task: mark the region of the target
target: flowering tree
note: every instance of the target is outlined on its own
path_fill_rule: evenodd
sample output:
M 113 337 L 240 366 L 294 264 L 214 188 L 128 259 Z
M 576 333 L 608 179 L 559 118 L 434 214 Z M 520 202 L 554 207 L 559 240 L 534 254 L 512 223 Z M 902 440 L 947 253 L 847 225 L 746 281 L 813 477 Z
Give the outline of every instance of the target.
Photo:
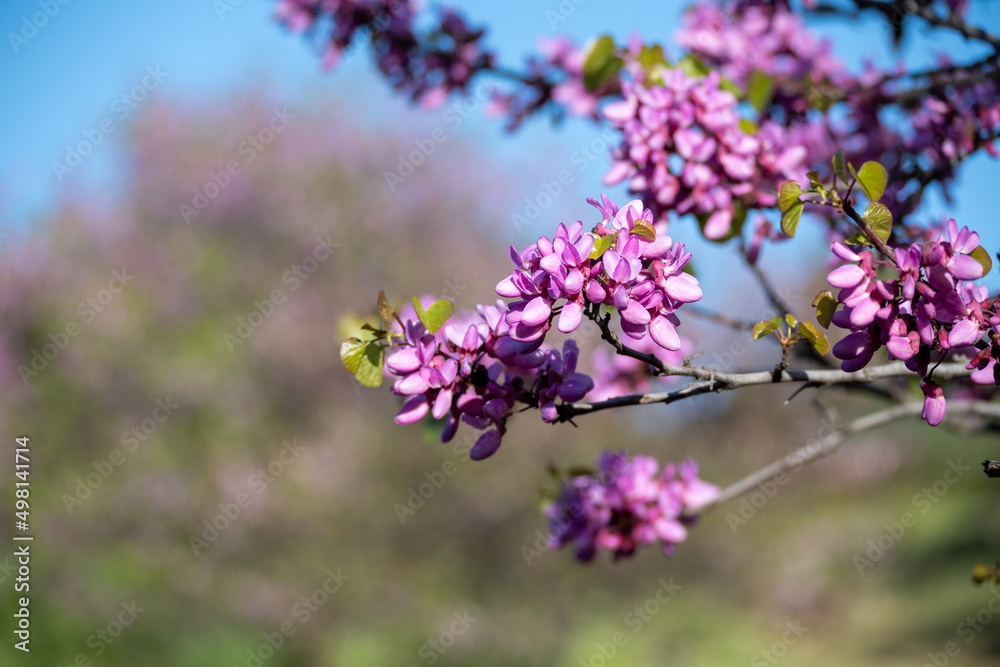
M 621 138 L 610 154 L 604 185 L 625 184 L 633 199 L 620 206 L 606 196 L 586 200 L 595 210 L 583 221 L 563 223 L 525 248 L 510 247 L 511 274 L 497 277 L 497 301 L 460 313 L 446 300 L 414 298 L 397 312 L 381 292 L 376 303 L 382 321 L 366 324 L 340 348 L 343 364 L 363 385 L 375 387 L 387 376 L 404 401 L 395 421 L 441 420 L 443 442 L 454 438 L 461 423 L 480 432 L 468 455 L 475 460 L 490 458 L 500 447 L 511 418 L 534 407 L 546 423 L 570 422 L 615 407 L 678 402 L 698 395 L 779 383 L 795 384 L 795 394 L 837 384 L 890 404 L 846 423 L 827 410 L 832 425 L 824 438 L 724 488 L 702 481 L 695 461 L 662 465 L 649 456 L 606 451 L 592 468 L 554 472 L 559 486 L 548 502 L 552 547 L 573 544 L 578 559 L 591 560 L 601 548 L 620 558 L 655 542 L 669 555 L 698 515 L 787 470 L 828 454 L 857 432 L 916 415 L 932 427 L 955 418 L 972 428 L 995 428 L 1000 420 L 1000 298 L 982 284 L 993 264 L 971 221 L 927 221 L 921 206 L 932 184 L 947 193 L 964 161 L 982 148 L 996 158 L 1000 124 L 1000 38 L 965 21 L 965 1 L 861 0 L 845 3 L 748 0 L 694 4 L 685 15 L 679 54 L 636 37 L 624 45 L 602 35 L 579 47 L 566 39 L 548 39 L 520 71 L 506 67 L 483 44 L 484 33 L 449 8 L 424 17 L 409 0 L 281 0 L 276 13 L 286 26 L 318 42 L 326 67 L 365 40 L 392 88 L 424 107 L 436 107 L 453 95 L 468 95 L 472 81 L 487 74 L 507 82 L 492 92 L 489 110 L 514 130 L 534 115 L 577 116 L 611 126 Z M 934 69 L 880 68 L 870 62 L 860 74 L 849 71 L 805 24 L 805 16 L 830 14 L 850 17 L 865 13 L 881 15 L 896 42 L 916 23 L 955 33 L 983 46 L 983 58 L 958 64 L 943 55 Z M 736 321 L 724 313 L 684 308 L 704 297 L 681 236 L 697 233 L 717 243 L 736 244 L 779 316 L 756 323 Z M 757 266 L 764 246 L 794 237 L 804 212 L 828 234 L 831 269 L 810 313 L 793 313 Z M 729 325 L 736 335 L 777 338 L 781 352 L 773 367 L 751 372 L 722 371 L 695 363 L 697 343 L 682 334 L 682 312 Z M 598 351 L 593 378 L 577 370 L 580 348 L 572 337 L 558 346 L 551 336 L 576 332 L 585 319 L 595 323 L 607 348 Z M 651 392 L 651 378 L 689 379 L 681 388 Z M 996 571 L 980 568 L 977 579 L 996 577 Z

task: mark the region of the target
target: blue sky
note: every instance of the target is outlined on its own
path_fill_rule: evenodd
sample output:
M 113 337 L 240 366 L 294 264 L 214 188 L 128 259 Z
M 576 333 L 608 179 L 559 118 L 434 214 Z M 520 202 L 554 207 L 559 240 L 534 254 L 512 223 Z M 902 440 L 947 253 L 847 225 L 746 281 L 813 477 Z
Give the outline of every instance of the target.
M 120 176 L 115 143 L 132 111 L 119 98 L 145 81 L 149 90 L 140 95 L 197 104 L 264 82 L 275 103 L 304 103 L 317 95 L 339 94 L 364 100 L 367 109 L 384 109 L 387 118 L 420 120 L 428 114 L 391 95 L 373 73 L 367 56 L 357 57 L 333 74 L 321 72 L 314 51 L 299 38 L 286 33 L 271 20 L 273 2 L 258 0 L 181 0 L 171 3 L 36 0 L 4 3 L 0 11 L 4 39 L 0 47 L 0 77 L 8 94 L 0 113 L 5 133 L 0 148 L 0 229 L 22 229 L 50 205 L 61 189 L 113 189 Z M 608 32 L 622 39 L 638 28 L 647 38 L 670 45 L 683 4 L 658 2 L 603 3 L 592 0 L 480 2 L 454 1 L 474 23 L 489 26 L 489 42 L 507 63 L 515 64 L 531 51 L 538 35 L 564 32 L 581 41 L 596 33 Z M 517 134 L 507 135 L 496 122 L 476 118 L 463 126 L 464 135 L 513 171 L 523 172 L 523 196 L 538 194 L 540 179 L 558 171 L 538 155 L 567 154 L 597 135 L 592 125 L 573 120 L 554 132 L 547 121 L 538 120 Z M 1000 171 L 997 163 L 981 155 L 973 161 L 956 190 L 956 204 L 946 209 L 937 197 L 930 202 L 935 214 L 947 210 L 963 223 L 980 228 L 988 248 L 1000 248 L 1000 233 L 985 192 L 992 192 Z M 872 20 L 844 28 L 831 21 L 817 26 L 835 39 L 837 53 L 853 66 L 868 56 L 881 63 L 894 61 L 877 24 Z M 76 170 L 57 175 L 52 162 L 65 159 L 67 146 L 83 139 L 86 132 L 102 134 L 103 140 Z M 1000 8 L 997 3 L 974 1 L 970 20 L 990 28 L 1000 28 Z M 597 194 L 607 162 L 598 159 L 577 180 L 581 191 Z M 935 38 L 932 45 L 960 60 L 981 52 L 958 41 Z M 933 54 L 923 40 L 913 40 L 904 60 L 915 65 L 933 63 Z M 580 203 L 564 198 L 551 208 L 554 219 L 580 218 Z M 24 26 L 46 6 L 53 15 L 34 34 Z M 552 30 L 551 17 L 562 18 Z

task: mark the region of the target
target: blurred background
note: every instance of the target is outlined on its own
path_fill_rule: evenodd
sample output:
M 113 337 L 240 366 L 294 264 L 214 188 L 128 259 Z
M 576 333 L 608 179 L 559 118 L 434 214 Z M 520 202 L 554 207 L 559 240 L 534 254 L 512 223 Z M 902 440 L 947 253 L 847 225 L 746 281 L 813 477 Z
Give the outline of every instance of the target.
M 999 488 L 978 471 L 978 461 L 996 456 L 996 439 L 906 423 L 860 437 L 831 457 L 705 517 L 671 560 L 652 550 L 628 561 L 577 565 L 569 552 L 545 552 L 546 523 L 538 508 L 548 463 L 586 466 L 602 448 L 626 447 L 667 461 L 694 456 L 707 480 L 725 485 L 819 436 L 819 414 L 805 393 L 783 408 L 788 388 L 769 388 L 581 418 L 578 425 L 545 426 L 531 413 L 516 421 L 498 454 L 484 463 L 467 460 L 468 432 L 441 446 L 432 427 L 394 425 L 398 401 L 388 391 L 359 388 L 338 362 L 341 317 L 371 313 L 379 289 L 398 304 L 412 292 L 452 298 L 461 309 L 492 300 L 494 284 L 509 271 L 506 244 L 527 244 L 562 221 L 592 218 L 583 198 L 599 194 L 607 153 L 594 126 L 572 122 L 555 130 L 543 119 L 512 136 L 474 109 L 456 125 L 454 108 L 420 111 L 387 93 L 361 50 L 333 74 L 320 73 L 314 49 L 273 24 L 271 3 L 223 0 L 148 7 L 122 2 L 67 3 L 23 43 L 8 38 L 0 63 L 9 96 L 0 112 L 5 129 L 0 149 L 0 433 L 4 536 L 13 534 L 14 437 L 31 437 L 31 654 L 15 651 L 7 612 L 0 658 L 3 665 L 588 665 L 844 665 L 994 665 L 1000 657 L 1000 622 L 988 606 L 996 593 L 969 583 L 971 564 L 1000 558 Z M 513 3 L 456 2 L 474 22 L 487 25 L 502 56 L 515 63 L 544 34 L 642 33 L 669 44 L 682 6 L 638 1 L 632 13 L 607 3 L 572 4 L 573 12 L 520 0 Z M 692 246 L 709 307 L 750 320 L 767 308 L 730 247 L 708 246 L 682 220 L 670 232 Z M 823 284 L 823 236 L 815 230 L 763 251 L 768 271 L 802 312 Z M 928 220 L 946 211 L 981 231 L 990 249 L 1000 238 L 985 190 L 996 182 L 997 164 L 980 155 L 969 163 L 951 204 L 930 200 Z M 876 23 L 819 26 L 850 64 L 868 57 L 921 64 L 934 56 L 918 39 L 893 55 Z M 747 350 L 732 361 L 738 369 L 771 367 L 776 349 L 688 317 L 682 329 L 718 364 L 735 339 Z M 385 178 L 417 144 L 443 132 L 446 140 L 401 184 Z M 513 223 L 564 168 L 574 170 L 571 184 L 524 227 Z M 14 2 L 0 10 L 0 25 L 19 36 L 39 3 Z M 15 609 L 13 546 L 0 550 L 3 610 Z M 847 418 L 873 408 L 872 401 L 830 390 L 823 397 Z M 974 1 L 970 21 L 1000 29 L 1000 7 Z M 934 46 L 961 58 L 963 44 L 935 39 Z

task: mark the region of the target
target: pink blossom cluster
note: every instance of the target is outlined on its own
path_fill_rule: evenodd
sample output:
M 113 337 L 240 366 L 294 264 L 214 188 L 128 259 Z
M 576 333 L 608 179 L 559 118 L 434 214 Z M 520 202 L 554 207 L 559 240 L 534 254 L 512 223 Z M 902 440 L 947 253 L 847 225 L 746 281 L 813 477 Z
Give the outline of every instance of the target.
M 843 371 L 853 372 L 864 368 L 884 344 L 891 359 L 900 359 L 923 379 L 922 386 L 926 399 L 923 417 L 930 425 L 937 425 L 944 417 L 946 405 L 941 387 L 931 379 L 934 370 L 929 368 L 933 355 L 959 351 L 973 357 L 968 367 L 974 370 L 971 378 L 974 383 L 1000 385 L 1000 374 L 996 361 L 1000 354 L 1000 307 L 997 299 L 990 299 L 986 288 L 970 282 L 983 276 L 984 266 L 971 255 L 979 246 L 979 235 L 949 219 L 946 234 L 933 241 L 894 249 L 894 263 L 877 261 L 870 250 L 856 251 L 838 241 L 830 246 L 835 256 L 847 263 L 829 273 L 828 282 L 841 290 L 836 299 L 845 306 L 833 315 L 833 324 L 851 332 L 833 347 L 833 354 L 842 361 Z M 892 273 L 892 279 L 880 279 L 876 273 L 879 265 Z M 982 343 L 985 335 L 990 342 Z
M 604 216 L 592 232 L 584 233 L 582 222 L 559 226 L 552 240 L 544 236 L 518 253 L 512 245 L 509 251 L 516 270 L 496 286 L 499 296 L 520 299 L 511 303 L 505 319 L 510 328 L 510 338 L 528 348 L 538 345 L 552 325 L 558 311 L 557 330 L 569 334 L 580 326 L 585 309 L 604 304 L 617 310 L 624 335 L 638 341 L 648 334 L 656 344 L 667 350 L 680 350 L 681 342 L 676 328 L 680 323 L 676 313 L 683 304 L 700 300 L 702 292 L 697 279 L 684 271 L 691 257 L 682 243 L 674 245 L 670 237 L 656 232 L 653 226 L 653 213 L 638 200 L 631 201 L 621 209 L 604 195 L 601 202 L 587 199 Z M 608 244 L 603 251 L 597 244 Z
M 303 32 L 329 24 L 329 35 L 324 41 L 324 65 L 334 67 L 356 39 L 366 35 L 370 41 L 378 68 L 395 88 L 430 107 L 441 105 L 453 89 L 465 90 L 475 72 L 493 67 L 493 55 L 483 50 L 481 42 L 484 32 L 479 29 L 472 29 L 458 13 L 450 9 L 442 9 L 430 29 L 416 29 L 417 7 L 409 0 L 280 0 L 276 12 L 277 17 L 291 30 Z
M 685 15 L 683 27 L 675 34 L 676 41 L 707 63 L 719 67 L 723 75 L 745 89 L 755 72 L 762 72 L 781 81 L 807 81 L 814 84 L 850 85 L 851 79 L 844 66 L 833 54 L 830 41 L 818 39 L 806 26 L 801 16 L 776 3 L 729 2 L 720 4 L 702 2 L 694 5 Z M 782 99 L 776 101 L 789 111 L 802 113 L 809 110 L 808 101 L 803 96 L 787 97 L 778 92 Z
M 557 548 L 572 543 L 578 560 L 591 561 L 599 549 L 607 549 L 617 558 L 632 555 L 639 546 L 659 542 L 665 555 L 672 555 L 676 544 L 685 541 L 690 520 L 682 516 L 682 512 L 698 510 L 718 497 L 719 488 L 698 478 L 698 465 L 689 459 L 677 465 L 668 463 L 661 471 L 657 460 L 646 456 L 629 457 L 623 452 L 605 452 L 598 458 L 596 473 L 571 477 L 561 488 L 558 498 L 547 507 L 546 512 L 550 519 L 550 548 Z
M 742 126 L 736 95 L 720 87 L 720 75 L 716 70 L 704 77 L 689 76 L 680 69 L 667 69 L 662 74 L 662 85 L 647 87 L 638 83 L 623 83 L 624 100 L 609 104 L 603 110 L 604 117 L 623 133 L 623 143 L 613 152 L 614 162 L 605 177 L 605 184 L 615 184 L 627 179 L 630 191 L 639 195 L 654 207 L 657 220 L 666 220 L 666 212 L 693 213 L 703 219 L 705 237 L 720 240 L 728 235 L 737 216 L 737 203 L 745 208 L 772 207 L 776 201 L 777 182 L 787 179 L 802 179 L 807 171 L 805 147 L 789 142 L 786 131 L 775 123 L 765 122 L 757 132 L 748 133 Z
M 485 459 L 496 452 L 506 431 L 506 421 L 518 401 L 539 408 L 545 421 L 555 421 L 558 415 L 555 399 L 575 403 L 593 387 L 592 379 L 575 371 L 579 352 L 574 340 L 565 341 L 562 352 L 537 349 L 523 353 L 507 336 L 508 326 L 504 321 L 506 306 L 500 301 L 496 306 L 480 306 L 469 324 L 450 324 L 432 334 L 419 319 L 404 316 L 404 329 L 399 346 L 386 360 L 387 371 L 396 378 L 392 392 L 408 398 L 394 420 L 400 424 L 413 424 L 429 413 L 436 419 L 446 419 L 441 439 L 445 442 L 452 440 L 461 422 L 484 431 L 469 453 L 473 460 Z

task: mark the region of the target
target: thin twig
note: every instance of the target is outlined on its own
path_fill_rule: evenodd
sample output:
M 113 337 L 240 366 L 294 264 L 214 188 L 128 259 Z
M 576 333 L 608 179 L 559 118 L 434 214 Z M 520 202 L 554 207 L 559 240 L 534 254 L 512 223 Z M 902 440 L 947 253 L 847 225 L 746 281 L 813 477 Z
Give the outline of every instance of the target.
M 737 482 L 724 488 L 713 502 L 701 507 L 695 512 L 687 512 L 687 516 L 700 515 L 742 495 L 761 484 L 784 472 L 799 469 L 808 463 L 830 454 L 846 441 L 861 432 L 907 417 L 920 415 L 923 409 L 923 402 L 911 402 L 869 414 L 840 426 L 835 425 L 831 433 L 824 438 L 819 438 L 776 461 L 746 476 Z M 948 401 L 948 416 L 952 417 L 961 414 L 974 414 L 991 417 L 1000 417 L 1000 403 L 970 400 L 966 401 Z

